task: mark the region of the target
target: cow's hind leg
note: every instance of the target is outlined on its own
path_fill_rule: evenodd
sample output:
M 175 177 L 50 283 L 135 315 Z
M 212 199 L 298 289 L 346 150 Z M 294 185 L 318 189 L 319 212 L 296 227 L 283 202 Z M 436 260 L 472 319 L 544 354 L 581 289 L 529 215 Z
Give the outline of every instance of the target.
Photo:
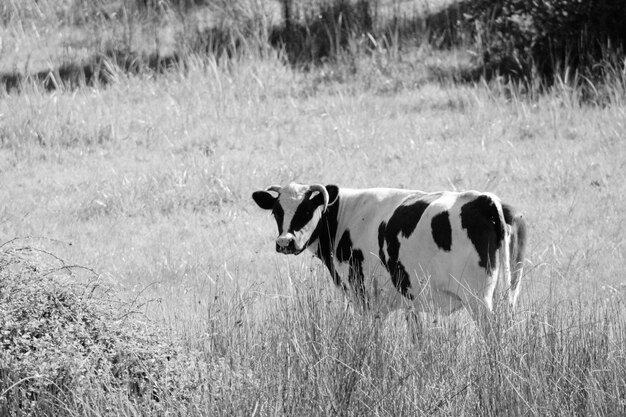
M 500 311 L 499 306 L 494 306 L 494 302 L 493 298 L 495 285 L 486 288 L 478 292 L 473 292 L 466 289 L 460 294 L 463 304 L 472 317 L 476 325 L 481 331 L 486 340 L 491 341 L 496 340 L 500 340 L 506 328 L 506 320 L 502 320 L 500 314 L 494 314 L 494 310 Z
M 468 291 L 466 291 L 463 298 L 463 304 L 469 312 L 472 317 L 476 323 L 482 327 L 483 325 L 487 323 L 491 320 L 492 312 L 492 300 L 483 298 L 476 294 L 471 293 Z

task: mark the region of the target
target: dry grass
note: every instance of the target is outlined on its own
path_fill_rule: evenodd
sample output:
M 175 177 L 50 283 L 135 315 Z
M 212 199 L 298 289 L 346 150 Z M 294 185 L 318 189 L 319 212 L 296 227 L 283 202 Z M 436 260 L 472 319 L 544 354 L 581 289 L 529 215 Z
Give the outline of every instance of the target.
M 141 311 L 178 355 L 147 380 L 164 389 L 158 399 L 93 383 L 68 400 L 40 404 L 40 414 L 91 415 L 466 415 L 621 415 L 626 409 L 626 330 L 624 273 L 624 237 L 626 112 L 623 97 L 617 93 L 606 107 L 581 105 L 576 93 L 563 86 L 536 99 L 525 98 L 514 86 L 437 84 L 429 81 L 429 65 L 456 66 L 453 58 L 425 47 L 397 59 L 383 52 L 358 58 L 350 68 L 328 64 L 306 74 L 287 67 L 278 53 L 227 60 L 194 57 L 186 71 L 130 76 L 115 72 L 115 82 L 106 88 L 61 89 L 49 94 L 34 83 L 24 93 L 0 96 L 0 239 L 5 242 L 15 236 L 45 236 L 56 241 L 32 240 L 30 244 L 97 271 L 100 281 L 124 298 L 145 300 Z M 528 260 L 515 326 L 502 329 L 499 343 L 485 343 L 463 314 L 435 323 L 407 324 L 400 313 L 385 321 L 348 309 L 319 263 L 305 256 L 287 257 L 273 253 L 274 222 L 251 203 L 250 193 L 260 187 L 291 181 L 332 183 L 350 187 L 391 186 L 429 190 L 474 188 L 492 191 L 525 211 L 530 226 Z M 0 407 L 7 405 L 13 390 L 0 389 Z

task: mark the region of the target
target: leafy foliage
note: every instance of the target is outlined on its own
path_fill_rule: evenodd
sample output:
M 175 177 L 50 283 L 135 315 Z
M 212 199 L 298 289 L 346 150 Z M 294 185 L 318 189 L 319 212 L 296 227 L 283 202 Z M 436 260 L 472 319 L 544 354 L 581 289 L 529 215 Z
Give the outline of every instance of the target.
M 133 305 L 117 301 L 107 289 L 96 282 L 76 284 L 61 274 L 69 270 L 64 267 L 51 269 L 25 255 L 41 255 L 29 247 L 15 248 L 5 246 L 0 255 L 0 410 L 20 410 L 24 412 L 49 413 L 88 394 L 106 388 L 111 396 L 124 392 L 137 399 L 157 397 L 163 394 L 153 382 L 162 379 L 166 364 L 173 354 L 173 346 L 150 326 L 133 315 Z
M 538 75 L 545 81 L 551 82 L 560 70 L 568 69 L 582 72 L 585 77 L 591 77 L 596 80 L 603 76 L 603 67 L 596 65 L 612 53 L 621 52 L 626 42 L 626 27 L 622 24 L 626 16 L 626 3 L 620 0 L 595 1 L 589 0 L 535 0 L 531 1 L 513 0 L 501 0 L 496 2 L 485 0 L 467 2 L 464 23 L 466 29 L 474 33 L 475 47 L 479 50 L 486 70 L 492 72 L 498 72 L 530 81 L 534 75 Z

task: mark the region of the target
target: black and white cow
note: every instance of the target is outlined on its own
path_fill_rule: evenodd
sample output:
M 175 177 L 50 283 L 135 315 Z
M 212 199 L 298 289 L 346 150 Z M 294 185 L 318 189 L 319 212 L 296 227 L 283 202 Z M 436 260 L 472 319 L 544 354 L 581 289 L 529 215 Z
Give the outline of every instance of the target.
M 508 304 L 513 307 L 519 293 L 526 236 L 525 220 L 512 206 L 503 203 L 493 194 L 474 191 L 425 193 L 421 191 L 385 188 L 359 189 L 338 188 L 334 185 L 305 185 L 293 183 L 283 187 L 275 186 L 253 193 L 252 197 L 259 207 L 271 211 L 277 223 L 279 235 L 276 240 L 276 251 L 285 254 L 298 254 L 307 249 L 323 261 L 338 286 L 351 290 L 368 305 L 374 298 L 378 306 L 389 310 L 407 301 L 418 311 L 449 314 L 465 306 L 475 317 L 484 310 L 492 311 L 495 293 L 508 294 Z

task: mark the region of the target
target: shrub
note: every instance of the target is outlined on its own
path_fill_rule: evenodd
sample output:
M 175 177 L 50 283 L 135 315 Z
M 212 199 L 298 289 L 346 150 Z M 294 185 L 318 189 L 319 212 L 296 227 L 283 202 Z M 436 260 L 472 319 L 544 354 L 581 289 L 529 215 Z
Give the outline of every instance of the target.
M 53 255 L 30 247 L 16 247 L 15 240 L 0 245 L 0 416 L 39 415 L 69 416 L 134 415 L 165 415 L 167 410 L 176 410 L 177 415 L 230 415 L 241 394 L 255 389 L 256 380 L 232 351 L 220 352 L 220 341 L 230 336 L 223 328 L 215 329 L 209 343 L 193 347 L 184 340 L 185 336 L 151 322 L 138 311 L 142 305 L 124 301 L 110 288 L 93 279 L 83 284 L 76 271 L 86 270 L 92 278 L 96 275 L 82 267 L 68 267 Z M 218 316 L 221 324 L 232 318 L 231 309 L 220 301 L 215 301 L 207 314 Z
M 4 244 L 0 253 L 0 415 L 28 413 L 53 415 L 67 409 L 68 405 L 80 403 L 95 393 L 131 398 L 137 401 L 151 401 L 164 395 L 156 381 L 163 381 L 166 364 L 174 354 L 174 346 L 137 316 L 133 315 L 134 306 L 115 299 L 107 289 L 96 282 L 81 285 L 64 276 L 70 270 L 65 267 L 50 267 L 28 255 L 42 254 L 28 247 L 17 248 Z
M 626 27 L 622 24 L 626 16 L 626 2 L 619 0 L 608 0 L 601 2 L 589 0 L 500 0 L 496 2 L 485 0 L 468 2 L 464 22 L 465 28 L 473 33 L 476 47 L 480 53 L 486 72 L 496 72 L 529 81 L 535 73 L 544 81 L 551 83 L 561 70 L 573 70 L 593 79 L 602 79 L 604 69 L 596 64 L 612 54 L 621 53 L 626 42 Z

